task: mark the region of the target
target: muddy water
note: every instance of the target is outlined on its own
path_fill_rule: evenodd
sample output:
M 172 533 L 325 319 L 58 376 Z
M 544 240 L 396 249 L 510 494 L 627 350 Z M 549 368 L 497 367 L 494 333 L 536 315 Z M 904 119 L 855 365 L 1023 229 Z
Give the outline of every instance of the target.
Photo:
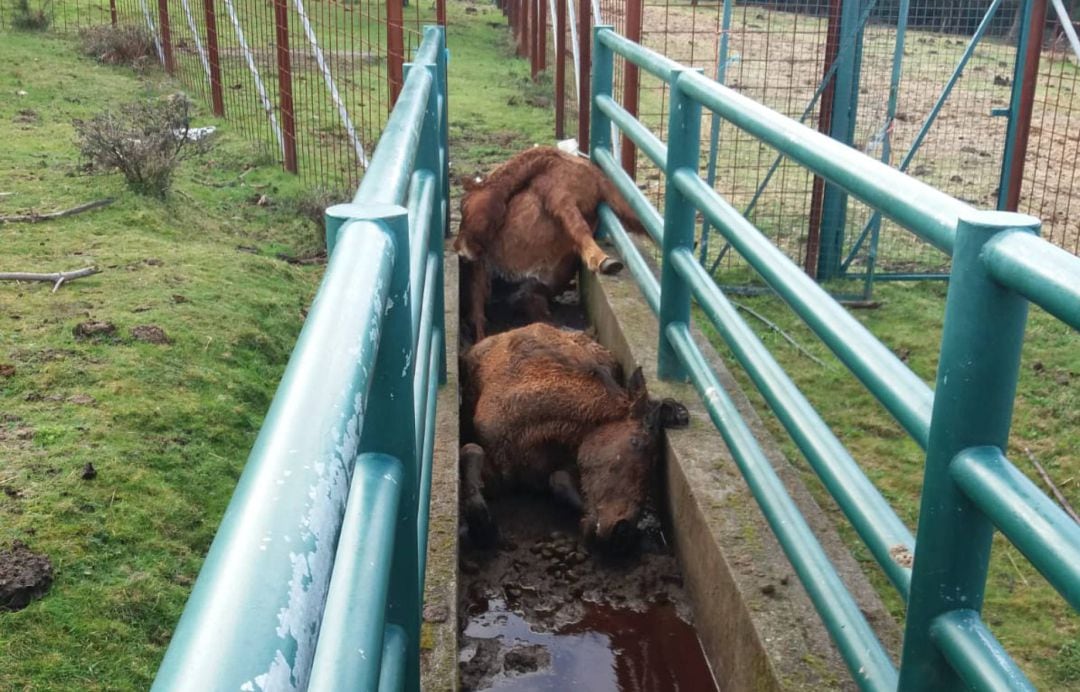
M 677 564 L 662 523 L 663 512 L 654 506 L 648 507 L 641 525 L 645 530 L 640 552 L 616 562 L 589 552 L 580 538 L 577 515 L 546 495 L 521 494 L 502 497 L 489 504 L 501 534 L 498 549 L 482 550 L 471 544 L 466 533 L 461 542 L 459 608 L 461 685 L 463 690 L 575 690 L 603 692 L 687 691 L 704 692 L 717 689 L 691 623 L 691 612 Z M 576 295 L 568 293 L 559 299 L 555 312 L 560 323 L 582 328 L 586 321 L 576 302 Z
M 579 539 L 575 516 L 541 495 L 512 495 L 491 504 L 503 538 L 497 550 L 478 550 L 466 540 L 462 542 L 460 607 L 462 687 L 467 690 L 516 690 L 663 691 L 670 690 L 707 691 L 715 688 L 694 629 L 679 570 L 659 523 L 646 517 L 649 527 L 640 553 L 617 563 L 589 553 Z

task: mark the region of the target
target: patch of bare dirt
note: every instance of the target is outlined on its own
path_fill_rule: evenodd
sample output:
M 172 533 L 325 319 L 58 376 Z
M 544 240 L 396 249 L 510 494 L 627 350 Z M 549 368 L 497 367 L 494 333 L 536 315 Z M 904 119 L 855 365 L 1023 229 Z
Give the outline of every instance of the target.
M 15 540 L 10 550 L 0 552 L 0 611 L 14 611 L 23 609 L 34 600 L 43 596 L 50 589 L 53 579 L 53 569 L 50 559 L 45 555 L 32 552 L 23 542 Z
M 154 344 L 168 344 L 173 343 L 162 328 L 156 325 L 140 325 L 132 328 L 131 333 L 133 338 L 138 341 Z
M 78 340 L 99 339 L 115 336 L 117 329 L 115 325 L 109 322 L 92 320 L 80 323 L 73 329 L 73 334 Z

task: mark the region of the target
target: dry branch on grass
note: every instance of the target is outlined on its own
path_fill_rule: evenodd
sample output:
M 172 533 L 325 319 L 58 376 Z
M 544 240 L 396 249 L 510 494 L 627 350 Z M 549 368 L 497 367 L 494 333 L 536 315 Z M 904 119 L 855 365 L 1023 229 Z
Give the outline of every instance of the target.
M 96 274 L 102 271 L 94 266 L 66 272 L 46 273 L 16 272 L 0 272 L 0 280 L 21 281 L 46 281 L 54 284 L 52 291 L 54 293 L 65 283 Z
M 1044 482 L 1048 487 L 1064 511 L 1075 521 L 1080 525 L 1080 517 L 1056 484 L 1046 470 L 1036 458 L 1027 446 L 1022 449 Z
M 88 211 L 106 206 L 112 203 L 114 200 L 110 198 L 105 198 L 87 203 L 61 211 L 41 214 L 34 212 L 27 214 L 23 214 L 0 217 L 0 224 L 5 223 L 34 223 L 61 218 L 78 214 Z

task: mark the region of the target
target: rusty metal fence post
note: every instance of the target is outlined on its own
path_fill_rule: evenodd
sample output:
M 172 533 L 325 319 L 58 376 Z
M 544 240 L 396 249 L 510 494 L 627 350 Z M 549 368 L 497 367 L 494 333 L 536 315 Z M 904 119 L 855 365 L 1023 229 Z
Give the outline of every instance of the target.
M 291 173 L 298 173 L 295 116 L 293 96 L 291 60 L 288 25 L 288 8 L 287 0 L 274 0 L 276 35 L 277 66 L 279 86 L 279 105 L 282 125 L 284 168 Z
M 1022 6 L 1023 15 L 1016 61 L 1000 186 L 999 209 L 1017 211 L 1022 188 L 1026 156 L 1028 148 L 1036 87 L 1039 77 L 1038 67 L 1043 46 L 1043 34 L 1046 23 L 1047 9 L 1047 0 L 1025 0 Z
M 537 0 L 525 0 L 528 4 L 528 21 L 527 42 L 530 64 L 531 76 L 534 82 L 540 72 L 539 59 L 539 44 L 542 34 L 538 19 L 540 2 Z
M 212 109 L 215 116 L 220 117 L 225 117 L 224 98 L 222 84 L 221 69 L 216 16 L 214 5 L 214 0 L 203 0 L 205 24 L 206 29 L 208 61 L 210 70 L 210 80 Z
M 537 37 L 537 61 L 540 73 L 547 70 L 547 35 L 548 13 L 548 6 L 546 0 L 536 0 L 538 8 Z
M 638 114 L 640 90 L 639 68 L 633 61 L 625 61 L 624 69 L 623 106 L 629 114 L 636 118 Z M 641 38 L 643 18 L 643 0 L 627 0 L 626 7 L 626 26 L 627 38 L 636 43 L 641 43 Z M 636 175 L 636 145 L 624 132 L 622 136 L 621 157 L 621 163 L 624 170 L 633 179 Z
M 588 151 L 590 116 L 590 81 L 587 76 L 591 74 L 591 42 L 592 38 L 591 21 L 591 9 L 589 0 L 578 0 L 578 30 L 580 65 L 579 80 L 579 97 L 578 142 L 579 150 Z
M 168 0 L 159 0 L 158 4 L 159 24 L 160 39 L 165 70 L 170 74 L 175 73 L 175 63 L 172 44 L 169 19 Z
M 389 108 L 392 109 L 398 98 L 403 84 L 404 47 L 403 24 L 403 8 L 401 0 L 387 0 L 386 5 L 387 31 L 387 56 L 390 99 Z
M 567 0 L 556 0 L 555 39 L 555 101 L 556 137 L 559 141 L 565 138 L 565 122 L 566 92 L 565 87 L 566 65 Z

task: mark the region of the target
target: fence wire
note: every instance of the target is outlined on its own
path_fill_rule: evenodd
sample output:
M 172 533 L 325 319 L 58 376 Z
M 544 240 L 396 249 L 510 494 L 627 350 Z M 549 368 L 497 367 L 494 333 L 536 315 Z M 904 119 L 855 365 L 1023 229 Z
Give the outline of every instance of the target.
M 243 136 L 255 142 L 264 154 L 292 168 L 311 184 L 344 194 L 357 186 L 391 109 L 405 56 L 412 55 L 422 39 L 422 25 L 436 23 L 444 13 L 444 0 L 435 3 L 401 0 L 401 6 L 388 6 L 385 0 L 68 0 L 29 0 L 30 11 L 42 11 L 51 19 L 50 30 L 70 32 L 111 23 L 140 26 L 152 32 L 160 63 L 211 113 L 217 89 L 223 114 Z M 11 27 L 16 14 L 15 0 L 0 0 L 0 27 Z
M 724 28 L 724 2 L 701 3 L 676 0 L 599 0 L 590 22 L 614 26 L 619 33 L 634 38 L 634 27 L 627 24 L 636 1 L 641 9 L 640 42 L 735 89 L 812 128 L 835 134 L 832 114 L 839 68 L 849 58 L 857 62 L 858 80 L 850 93 L 856 117 L 846 138 L 857 148 L 982 209 L 998 205 L 1008 119 L 1023 6 L 1021 0 L 911 0 L 901 22 L 901 0 L 754 0 L 730 3 L 730 23 Z M 1074 101 L 1080 70 L 1067 36 L 1051 7 L 1044 36 L 1020 208 L 1044 219 L 1044 236 L 1072 252 L 1080 252 L 1080 225 L 1073 213 L 1080 126 L 1080 102 Z M 704 114 L 701 171 L 709 176 L 712 132 L 718 129 L 714 186 L 795 261 L 813 271 L 817 261 L 811 235 L 831 220 L 820 218 L 823 184 L 799 166 L 778 158 L 772 149 Z M 840 259 L 845 275 L 909 278 L 939 275 L 948 271 L 950 258 L 888 221 L 877 221 L 864 205 L 849 199 L 845 212 Z M 662 81 L 642 72 L 640 79 L 638 118 L 663 140 L 667 120 L 668 89 Z M 717 234 L 698 239 L 702 259 L 733 283 L 751 279 L 750 274 Z M 637 183 L 662 210 L 664 176 L 639 152 L 636 159 Z M 564 91 L 567 136 L 573 136 L 577 94 L 570 65 Z M 626 107 L 624 60 L 616 56 L 614 98 Z M 844 7 L 858 20 L 859 34 L 841 34 Z M 576 2 L 569 0 L 568 17 L 577 22 Z M 565 60 L 569 60 L 573 43 L 568 39 Z M 504 0 L 525 5 L 531 0 Z

